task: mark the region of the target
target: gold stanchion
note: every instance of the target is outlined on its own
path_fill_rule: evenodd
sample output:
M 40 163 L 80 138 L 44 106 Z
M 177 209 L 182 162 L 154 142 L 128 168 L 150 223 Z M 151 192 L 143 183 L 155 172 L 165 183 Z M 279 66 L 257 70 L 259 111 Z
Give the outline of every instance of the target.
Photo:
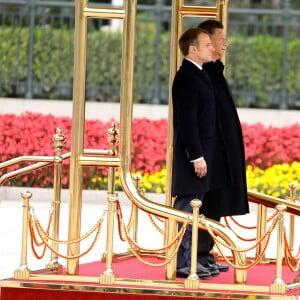
M 190 203 L 193 209 L 193 216 L 192 235 L 192 239 L 191 260 L 191 265 L 190 274 L 184 283 L 185 288 L 199 288 L 200 283 L 199 278 L 197 274 L 197 256 L 198 234 L 198 224 L 199 210 L 202 204 L 202 202 L 198 199 L 193 199 Z
M 65 137 L 62 133 L 62 131 L 60 128 L 56 128 L 56 133 L 53 137 L 53 144 L 55 153 L 54 172 L 54 183 L 53 187 L 54 191 L 54 198 L 52 203 L 53 211 L 53 219 L 52 230 L 53 240 L 51 246 L 56 252 L 52 251 L 50 261 L 46 266 L 47 269 L 58 270 L 61 266 L 58 261 L 58 257 L 54 252 L 58 253 L 58 243 L 54 242 L 54 240 L 59 240 L 59 228 L 60 214 L 61 194 L 61 190 L 62 184 L 61 186 L 62 168 L 62 149 L 65 143 Z
M 137 242 L 138 226 L 138 210 L 137 206 L 133 203 L 132 204 L 132 221 L 133 219 L 132 226 L 132 236 L 134 241 Z M 141 176 L 137 175 L 136 174 L 133 178 L 136 188 L 139 192 L 141 192 L 140 185 L 141 180 Z
M 113 250 L 114 225 L 114 219 L 116 211 L 116 201 L 118 200 L 118 196 L 115 192 L 115 167 L 109 167 L 108 174 L 108 194 L 107 198 L 108 204 L 107 232 L 107 241 L 105 257 L 106 261 L 106 270 L 100 276 L 99 282 L 105 284 L 113 284 L 115 280 L 115 275 L 112 268 Z M 114 156 L 116 153 L 116 143 L 118 134 L 118 130 L 116 128 L 115 123 L 112 123 L 112 127 L 108 131 L 108 140 L 110 144 L 110 149 Z
M 14 278 L 23 280 L 25 279 L 29 279 L 30 275 L 30 272 L 27 265 L 27 250 L 28 234 L 29 214 L 29 202 L 32 196 L 32 193 L 28 191 L 25 191 L 21 193 L 21 194 L 23 201 L 23 221 L 22 240 L 21 257 L 21 261 L 19 269 L 14 272 Z
M 293 254 L 294 250 L 294 244 L 295 226 L 295 215 L 291 214 L 290 217 L 289 236 L 289 244 L 290 250 Z M 296 195 L 297 189 L 297 185 L 294 183 L 290 183 L 288 186 L 290 193 L 288 200 L 289 200 L 294 203 L 296 202 L 297 198 L 297 193 Z M 299 283 L 300 281 L 300 271 L 299 271 L 297 276 L 295 277 L 294 282 L 295 283 Z
M 289 235 L 289 245 L 291 252 L 294 252 L 294 242 L 295 224 L 295 215 L 291 214 L 290 217 Z M 297 185 L 293 183 L 290 183 L 288 186 L 290 193 L 288 200 L 294 203 L 295 203 L 296 199 L 296 197 Z
M 257 241 L 263 239 L 261 238 L 265 236 L 267 229 L 267 207 L 263 205 L 259 204 L 258 206 L 257 215 L 257 234 L 256 239 Z M 262 256 L 261 255 L 261 254 L 264 250 L 265 246 L 265 241 L 261 241 L 263 242 L 257 244 L 256 251 L 256 257 L 260 257 L 260 256 L 262 257 L 261 261 L 262 263 L 266 263 L 269 261 L 265 259 L 265 252 Z
M 286 206 L 284 205 L 277 205 L 276 208 L 279 212 L 278 217 L 278 227 L 277 232 L 278 230 L 277 241 L 277 248 L 276 269 L 276 277 L 274 281 L 270 286 L 270 292 L 273 293 L 284 293 L 286 289 L 286 285 L 282 279 L 282 266 L 283 254 L 283 250 L 284 222 L 284 211 L 286 210 Z
M 108 204 L 108 208 L 107 229 L 107 243 L 106 248 L 107 246 L 106 253 L 106 269 L 100 276 L 99 280 L 100 284 L 113 284 L 115 280 L 115 274 L 112 268 L 113 248 L 114 225 L 114 217 L 116 210 L 116 202 L 118 198 L 117 194 L 109 194 L 109 192 L 107 198 Z

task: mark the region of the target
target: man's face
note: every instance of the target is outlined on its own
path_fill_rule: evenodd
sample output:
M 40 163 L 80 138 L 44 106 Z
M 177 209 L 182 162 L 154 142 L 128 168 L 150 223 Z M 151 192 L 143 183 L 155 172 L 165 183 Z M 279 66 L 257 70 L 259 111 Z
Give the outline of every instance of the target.
M 212 60 L 212 56 L 214 49 L 210 38 L 209 35 L 205 34 L 206 33 L 202 33 L 198 35 L 198 40 L 197 38 L 198 44 L 199 45 L 194 47 L 196 48 L 195 54 L 199 63 L 203 63 L 208 62 Z
M 216 28 L 213 34 L 210 36 L 212 44 L 215 50 L 214 49 L 213 56 L 213 60 L 219 59 L 225 55 L 228 44 L 227 39 L 225 35 L 224 30 L 219 28 Z

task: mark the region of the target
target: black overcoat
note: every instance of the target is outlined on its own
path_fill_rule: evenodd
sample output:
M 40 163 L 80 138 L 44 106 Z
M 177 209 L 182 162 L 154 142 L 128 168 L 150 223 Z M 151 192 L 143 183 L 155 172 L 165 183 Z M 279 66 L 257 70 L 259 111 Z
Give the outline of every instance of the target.
M 217 115 L 218 129 L 219 127 L 226 155 L 226 160 L 229 167 L 230 179 L 230 186 L 219 190 L 212 191 L 206 194 L 205 207 L 202 208 L 209 212 L 214 211 L 216 202 L 218 206 L 219 216 L 238 215 L 248 213 L 249 209 L 247 194 L 245 162 L 245 155 L 242 131 L 241 125 L 231 91 L 231 90 L 224 76 L 224 66 L 222 62 L 218 60 L 215 62 L 210 62 L 203 65 L 204 70 L 206 71 L 214 87 L 216 99 Z
M 207 192 L 214 189 L 218 189 L 229 185 L 230 175 L 226 163 L 224 150 L 218 128 L 216 104 L 216 99 L 212 84 L 205 72 L 201 70 L 190 61 L 184 59 L 182 64 L 175 76 L 172 87 L 173 108 L 174 114 L 173 125 L 174 123 L 174 140 L 172 190 L 172 196 L 198 194 Z M 200 179 L 195 173 L 193 164 L 191 161 L 202 156 L 205 158 L 207 165 L 207 175 Z

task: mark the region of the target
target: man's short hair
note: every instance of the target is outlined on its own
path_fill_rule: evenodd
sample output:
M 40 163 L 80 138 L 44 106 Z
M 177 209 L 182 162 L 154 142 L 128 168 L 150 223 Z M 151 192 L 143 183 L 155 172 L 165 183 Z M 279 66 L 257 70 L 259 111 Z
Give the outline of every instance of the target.
M 205 21 L 204 21 L 199 24 L 198 27 L 199 28 L 205 29 L 208 33 L 210 35 L 214 34 L 215 29 L 220 28 L 218 29 L 222 29 L 224 28 L 222 23 L 220 21 L 212 19 L 210 19 Z
M 203 33 L 208 34 L 208 33 L 205 29 L 201 28 L 193 28 L 186 30 L 181 36 L 179 40 L 179 47 L 183 56 L 189 55 L 188 54 L 189 50 L 189 46 L 193 45 L 197 46 L 198 44 L 198 38 L 199 34 Z

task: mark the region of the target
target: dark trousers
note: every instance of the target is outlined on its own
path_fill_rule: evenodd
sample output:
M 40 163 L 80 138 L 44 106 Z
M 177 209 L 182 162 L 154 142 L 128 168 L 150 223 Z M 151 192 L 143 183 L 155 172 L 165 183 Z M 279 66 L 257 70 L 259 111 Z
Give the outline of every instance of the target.
M 214 243 L 211 237 L 207 231 L 202 230 L 198 229 L 198 239 L 197 258 L 197 262 L 204 265 L 208 263 L 215 263 L 215 258 L 209 253 L 213 247 Z M 180 246 L 177 255 L 177 268 L 190 267 L 191 257 L 191 248 L 192 234 L 192 230 L 191 226 L 187 226 L 186 231 L 184 235 Z M 192 208 L 190 205 L 190 201 L 196 198 L 203 201 L 204 197 L 204 194 L 200 195 L 191 195 L 177 196 L 174 206 L 174 208 L 192 213 Z M 205 215 L 207 217 L 219 221 L 221 217 L 212 217 Z

